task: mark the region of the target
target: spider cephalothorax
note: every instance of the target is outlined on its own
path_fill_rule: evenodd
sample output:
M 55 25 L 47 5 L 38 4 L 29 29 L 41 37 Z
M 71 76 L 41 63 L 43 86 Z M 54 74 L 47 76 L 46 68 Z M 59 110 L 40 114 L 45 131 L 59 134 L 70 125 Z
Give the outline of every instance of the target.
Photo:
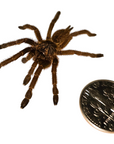
M 32 96 L 32 89 L 34 88 L 40 74 L 43 69 L 48 68 L 52 63 L 52 74 L 53 94 L 53 101 L 56 106 L 58 102 L 58 97 L 57 78 L 56 74 L 58 63 L 58 59 L 57 55 L 71 55 L 75 54 L 85 56 L 89 56 L 94 58 L 101 57 L 104 55 L 102 54 L 95 54 L 86 52 L 82 52 L 74 50 L 60 50 L 62 49 L 68 44 L 73 37 L 82 34 L 86 34 L 89 36 L 93 36 L 97 35 L 90 32 L 87 30 L 83 30 L 71 33 L 70 32 L 73 28 L 70 26 L 69 26 L 65 29 L 61 29 L 56 31 L 51 38 L 51 33 L 54 26 L 54 25 L 58 19 L 60 14 L 60 11 L 58 11 L 55 16 L 53 20 L 51 22 L 48 31 L 46 40 L 43 40 L 41 36 L 40 31 L 34 26 L 28 24 L 21 26 L 18 27 L 23 30 L 25 29 L 29 29 L 34 30 L 37 40 L 37 42 L 33 41 L 32 39 L 26 38 L 25 38 L 10 42 L 0 45 L 0 49 L 19 44 L 24 43 L 31 45 L 31 46 L 26 48 L 14 55 L 8 59 L 0 63 L 0 68 L 5 65 L 6 65 L 11 62 L 18 59 L 19 57 L 24 55 L 24 54 L 28 53 L 28 55 L 24 58 L 22 60 L 23 63 L 25 63 L 32 58 L 33 58 L 33 62 L 34 61 L 23 82 L 24 85 L 28 84 L 30 80 L 31 80 L 31 83 L 30 82 L 29 88 L 21 104 L 21 108 L 24 108 L 28 103 Z M 37 67 L 36 72 L 35 70 L 34 76 L 32 80 L 31 79 L 31 75 L 32 75 L 36 67 Z

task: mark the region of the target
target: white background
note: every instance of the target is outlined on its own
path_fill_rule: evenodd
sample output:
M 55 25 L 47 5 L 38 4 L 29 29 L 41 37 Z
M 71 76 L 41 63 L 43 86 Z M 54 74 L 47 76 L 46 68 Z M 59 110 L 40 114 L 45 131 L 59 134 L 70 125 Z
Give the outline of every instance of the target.
M 0 0 L 0 44 L 26 37 L 36 40 L 34 32 L 30 30 L 19 30 L 18 27 L 27 23 L 38 27 L 44 40 L 46 38 L 47 30 L 51 21 L 55 15 L 57 11 L 62 11 L 59 19 L 54 27 L 53 32 L 59 29 L 66 28 L 69 24 L 75 28 L 71 32 L 86 29 L 98 35 L 95 37 L 88 37 L 87 35 L 83 35 L 76 37 L 67 45 L 66 49 L 73 49 L 87 52 L 98 53 L 104 53 L 104 58 L 94 58 L 78 56 L 59 56 L 59 63 L 57 75 L 58 79 L 59 98 L 59 102 L 57 106 L 53 106 L 52 96 L 53 98 L 52 89 L 52 84 L 51 67 L 42 71 L 37 84 L 33 92 L 33 96 L 29 103 L 25 109 L 20 109 L 20 104 L 25 95 L 29 85 L 23 87 L 23 80 L 31 66 L 33 62 L 32 60 L 25 64 L 21 63 L 21 58 L 14 62 L 5 66 L 0 69 L 0 143 L 3 144 L 47 144 L 45 143 L 54 144 L 74 144 L 78 143 L 99 144 L 102 142 L 103 144 L 112 143 L 114 140 L 114 135 L 112 134 L 102 132 L 90 126 L 82 116 L 79 105 L 79 99 L 81 92 L 85 85 L 94 80 L 101 79 L 105 79 L 114 80 L 114 30 L 114 5 L 113 0 L 69 0 L 71 1 L 59 0 L 56 1 L 52 0 Z M 14 46 L 0 50 L 0 61 L 4 60 L 28 46 L 27 44 L 20 44 L 22 45 Z

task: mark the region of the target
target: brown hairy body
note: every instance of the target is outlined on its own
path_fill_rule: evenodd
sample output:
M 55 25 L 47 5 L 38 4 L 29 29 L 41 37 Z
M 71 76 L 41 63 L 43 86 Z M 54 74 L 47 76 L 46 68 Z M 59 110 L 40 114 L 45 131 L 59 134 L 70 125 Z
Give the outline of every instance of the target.
M 37 40 L 37 42 L 33 41 L 32 39 L 26 38 L 25 38 L 10 42 L 0 45 L 0 49 L 2 49 L 11 46 L 23 43 L 26 43 L 30 45 L 30 47 L 28 47 L 19 52 L 8 59 L 7 59 L 0 63 L 0 68 L 15 60 L 16 60 L 21 56 L 22 56 L 27 53 L 29 54 L 24 58 L 22 60 L 23 63 L 25 63 L 32 58 L 33 58 L 33 62 L 34 61 L 23 82 L 24 86 L 25 85 L 29 83 L 30 79 L 31 81 L 29 88 L 25 95 L 25 97 L 22 102 L 21 104 L 21 108 L 24 108 L 29 102 L 32 96 L 32 91 L 34 88 L 40 74 L 43 69 L 47 68 L 52 65 L 52 74 L 53 94 L 53 99 L 54 105 L 57 105 L 58 101 L 58 96 L 57 79 L 57 75 L 56 75 L 58 63 L 58 59 L 57 55 L 73 55 L 73 54 L 85 56 L 89 56 L 93 58 L 103 57 L 103 54 L 96 54 L 85 52 L 78 51 L 74 50 L 62 50 L 71 40 L 74 36 L 77 36 L 82 34 L 86 34 L 89 36 L 94 36 L 97 34 L 92 33 L 87 30 L 83 30 L 71 33 L 70 32 L 73 28 L 70 26 L 69 25 L 66 29 L 62 29 L 58 30 L 51 36 L 52 30 L 54 26 L 60 15 L 60 11 L 58 11 L 53 19 L 50 24 L 49 27 L 47 34 L 46 40 L 43 40 L 41 36 L 40 31 L 34 26 L 27 24 L 18 27 L 23 30 L 28 29 L 29 29 L 33 30 L 36 36 Z M 32 80 L 31 80 L 31 76 L 34 73 L 34 75 Z M 34 71 L 37 66 L 36 72 L 35 70 L 35 74 Z

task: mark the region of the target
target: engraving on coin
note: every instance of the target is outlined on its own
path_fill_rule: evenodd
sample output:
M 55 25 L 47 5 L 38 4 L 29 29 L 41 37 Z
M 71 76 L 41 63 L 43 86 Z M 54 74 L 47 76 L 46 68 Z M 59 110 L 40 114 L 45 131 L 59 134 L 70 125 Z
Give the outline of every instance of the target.
M 97 80 L 88 84 L 82 91 L 80 98 L 80 107 L 83 114 L 86 119 L 92 124 L 103 130 L 109 131 L 110 132 L 114 132 L 114 83 L 113 81 L 105 80 Z

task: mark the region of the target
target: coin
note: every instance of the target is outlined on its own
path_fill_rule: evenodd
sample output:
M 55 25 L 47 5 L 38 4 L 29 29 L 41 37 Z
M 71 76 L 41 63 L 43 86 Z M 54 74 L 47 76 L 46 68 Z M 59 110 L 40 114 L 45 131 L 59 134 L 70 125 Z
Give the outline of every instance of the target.
M 85 86 L 86 87 L 82 90 L 80 98 L 80 107 L 83 114 L 83 115 L 88 122 L 94 126 L 102 130 L 109 132 L 114 132 L 114 81 L 106 80 L 98 80 L 94 81 Z

